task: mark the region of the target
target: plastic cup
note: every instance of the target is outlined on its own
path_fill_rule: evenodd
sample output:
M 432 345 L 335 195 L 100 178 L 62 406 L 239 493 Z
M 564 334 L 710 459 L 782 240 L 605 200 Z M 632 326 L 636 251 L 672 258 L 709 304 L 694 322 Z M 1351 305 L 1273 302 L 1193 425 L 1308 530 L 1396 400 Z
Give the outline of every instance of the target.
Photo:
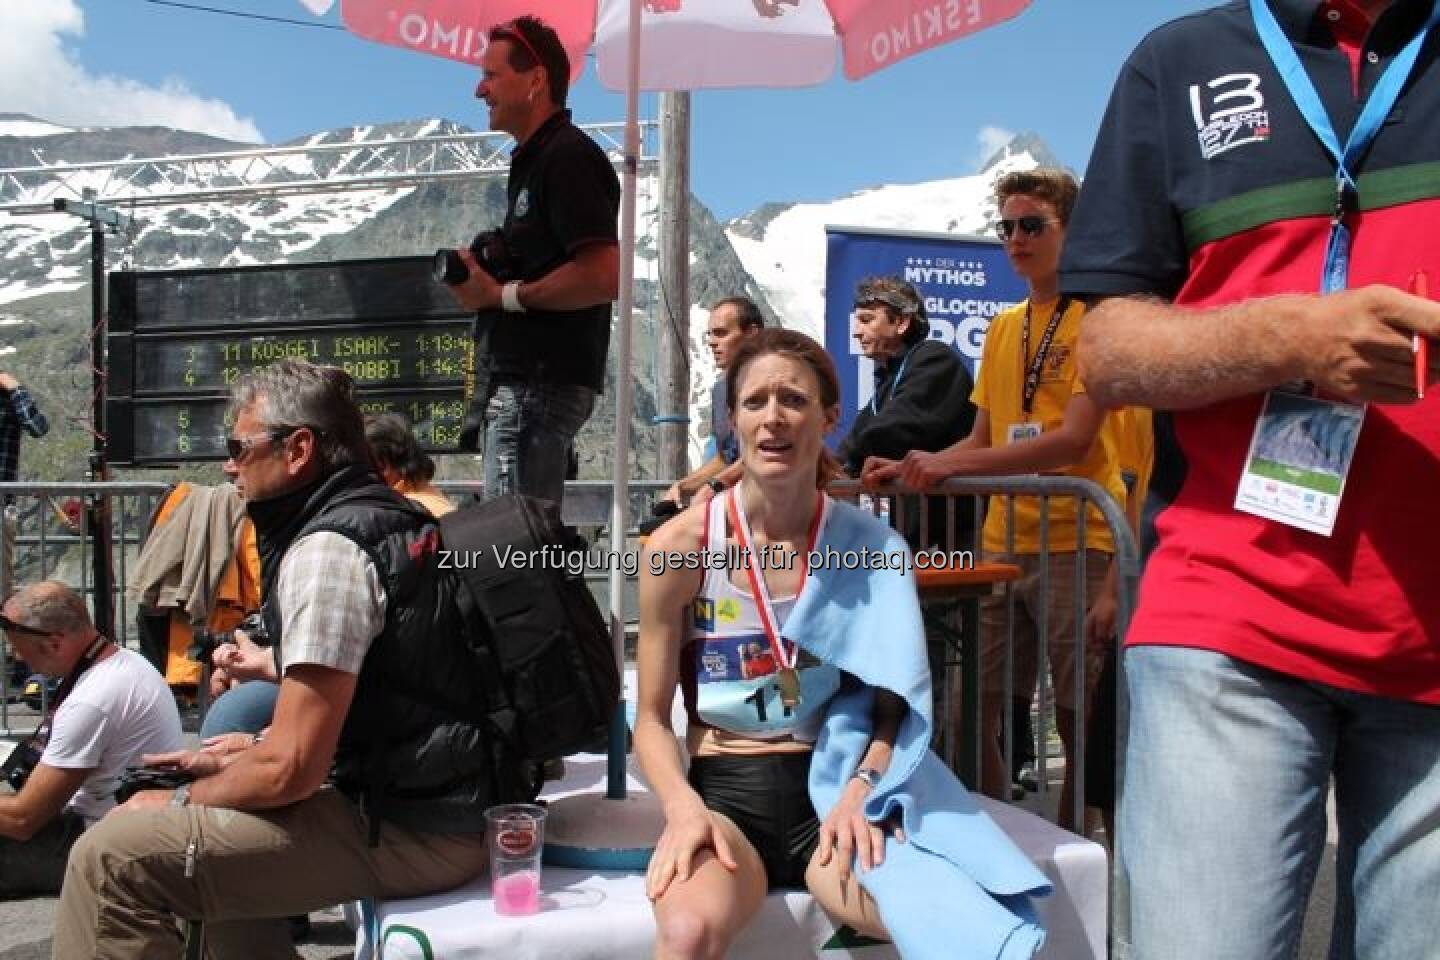
M 493 902 L 496 913 L 502 916 L 527 916 L 539 912 L 541 865 L 546 809 L 537 805 L 525 804 L 508 804 L 490 808 L 486 812 Z

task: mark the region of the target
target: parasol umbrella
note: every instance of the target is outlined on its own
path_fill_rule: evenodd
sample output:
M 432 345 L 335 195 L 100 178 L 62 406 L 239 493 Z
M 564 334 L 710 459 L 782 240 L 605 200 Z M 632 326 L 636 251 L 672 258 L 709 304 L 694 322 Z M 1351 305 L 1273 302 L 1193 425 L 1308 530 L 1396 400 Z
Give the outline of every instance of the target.
M 636 175 L 639 153 L 638 92 L 755 86 L 790 87 L 822 83 L 832 75 L 839 49 L 847 78 L 858 79 L 914 55 L 1020 15 L 1032 0 L 342 0 L 342 17 L 348 30 L 367 39 L 478 65 L 490 27 L 524 15 L 539 16 L 555 29 L 573 64 L 572 81 L 579 77 L 587 52 L 594 49 L 601 83 L 626 93 L 626 131 L 624 152 L 617 346 L 618 363 L 626 370 L 631 354 Z M 618 376 L 616 457 L 614 466 L 611 548 L 617 555 L 624 549 L 630 444 L 628 410 L 632 404 L 631 377 Z M 622 565 L 613 564 L 610 587 L 612 624 L 618 661 L 623 650 Z M 610 796 L 624 795 L 623 719 L 612 738 Z M 327 9 L 331 0 L 299 0 L 313 11 Z

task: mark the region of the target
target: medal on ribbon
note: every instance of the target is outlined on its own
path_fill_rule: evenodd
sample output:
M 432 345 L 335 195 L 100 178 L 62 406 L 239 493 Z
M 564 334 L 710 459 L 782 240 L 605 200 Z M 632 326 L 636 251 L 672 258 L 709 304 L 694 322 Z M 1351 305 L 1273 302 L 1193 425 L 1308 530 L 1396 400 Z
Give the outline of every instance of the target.
M 775 681 L 783 706 L 792 710 L 801 703 L 801 684 L 797 666 L 799 648 L 797 644 L 782 641 L 768 588 L 763 575 L 763 565 L 759 564 L 752 548 L 753 540 L 740 495 L 743 483 L 729 490 L 727 506 L 732 526 L 743 555 L 749 559 L 745 567 L 756 607 L 778 669 Z M 808 580 L 808 557 L 815 549 L 828 505 L 828 497 L 821 492 L 811 527 L 806 551 L 799 559 L 801 578 L 797 598 Z

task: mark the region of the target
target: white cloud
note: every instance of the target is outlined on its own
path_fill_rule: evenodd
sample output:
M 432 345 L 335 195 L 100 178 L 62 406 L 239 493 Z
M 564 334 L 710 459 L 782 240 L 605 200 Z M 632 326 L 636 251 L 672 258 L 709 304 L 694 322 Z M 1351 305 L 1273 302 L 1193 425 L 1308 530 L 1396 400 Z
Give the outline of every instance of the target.
M 986 125 L 977 133 L 977 149 L 976 166 L 984 164 L 998 151 L 1010 143 L 1016 135 L 1015 132 L 1002 127 Z
M 62 43 L 66 35 L 78 36 L 84 32 L 84 17 L 74 0 L 5 0 L 4 31 L 0 33 L 0 90 L 4 90 L 3 109 L 7 112 L 19 112 L 57 123 L 75 126 L 159 125 L 248 142 L 263 142 L 263 137 L 251 118 L 238 116 L 226 102 L 195 95 L 181 79 L 170 78 L 157 86 L 114 75 L 98 75 L 88 71 Z

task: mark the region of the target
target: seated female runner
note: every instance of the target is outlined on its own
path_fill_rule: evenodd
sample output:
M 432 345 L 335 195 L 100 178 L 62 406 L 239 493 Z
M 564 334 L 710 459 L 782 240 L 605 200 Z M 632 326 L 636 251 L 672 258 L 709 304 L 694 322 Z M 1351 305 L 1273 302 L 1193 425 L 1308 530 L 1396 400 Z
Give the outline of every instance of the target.
M 834 506 L 822 489 L 839 471 L 823 440 L 837 422 L 839 390 L 833 363 L 820 345 L 800 333 L 765 329 L 745 343 L 730 365 L 728 387 L 744 473 L 736 487 L 686 510 L 651 536 L 640 583 L 639 690 L 634 745 L 646 777 L 663 805 L 666 823 L 647 873 L 647 890 L 657 915 L 657 958 L 720 957 L 759 908 L 769 887 L 805 885 L 834 919 L 872 936 L 886 936 L 874 903 L 851 869 L 857 859 L 865 870 L 882 860 L 887 832 L 902 840 L 897 827 L 869 823 L 861 812 L 866 797 L 887 768 L 905 702 L 887 691 L 876 690 L 872 741 L 824 822 L 817 817 L 807 788 L 812 750 L 829 702 L 841 686 L 842 672 L 781 636 L 787 616 L 807 582 L 806 560 Z M 687 709 L 688 776 L 669 719 L 677 681 Z M 707 563 L 686 564 L 701 550 Z M 817 577 L 847 574 L 816 570 Z M 736 562 L 746 551 L 754 563 Z

